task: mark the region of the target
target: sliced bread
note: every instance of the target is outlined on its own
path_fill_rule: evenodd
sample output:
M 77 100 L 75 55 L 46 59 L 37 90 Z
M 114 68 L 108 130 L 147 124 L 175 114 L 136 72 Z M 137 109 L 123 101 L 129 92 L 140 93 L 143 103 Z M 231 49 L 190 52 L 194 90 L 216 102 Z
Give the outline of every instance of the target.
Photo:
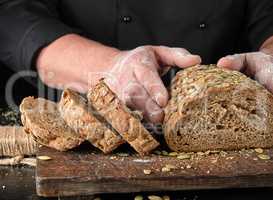
M 24 126 L 26 132 L 31 134 L 35 141 L 36 141 L 40 144 L 50 147 L 54 148 L 61 151 L 65 151 L 75 147 L 81 144 L 84 139 L 81 137 L 67 125 L 60 115 L 57 104 L 51 101 L 40 98 L 26 97 L 22 102 L 20 106 L 21 116 L 21 120 Z
M 104 82 L 102 79 L 101 81 L 88 92 L 87 97 L 89 102 L 100 115 L 107 120 L 107 121 L 137 152 L 143 155 L 148 153 L 157 147 L 159 144 L 152 136 L 144 127 L 139 119 L 133 114 L 131 112 L 118 98 L 110 89 Z
M 167 144 L 172 150 L 180 152 L 185 151 L 226 150 L 236 150 L 244 148 L 249 148 L 260 147 L 265 148 L 273 146 L 273 95 L 262 86 L 255 81 L 247 77 L 240 72 L 217 68 L 216 66 L 211 65 L 209 66 L 196 66 L 178 72 L 172 82 L 170 91 L 171 97 L 165 110 L 164 129 L 164 133 Z
M 69 89 L 64 90 L 60 101 L 58 105 L 60 113 L 62 117 L 69 126 L 76 132 L 91 143 L 93 145 L 101 150 L 105 153 L 109 153 L 115 149 L 120 145 L 125 142 L 119 134 L 104 121 L 98 117 L 90 105 L 88 105 L 86 99 L 77 93 Z

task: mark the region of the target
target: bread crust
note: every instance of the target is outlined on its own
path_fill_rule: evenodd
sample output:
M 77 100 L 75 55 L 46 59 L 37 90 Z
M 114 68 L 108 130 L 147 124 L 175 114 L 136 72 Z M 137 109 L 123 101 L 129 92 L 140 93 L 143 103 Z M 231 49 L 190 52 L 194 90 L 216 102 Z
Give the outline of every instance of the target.
M 100 115 L 105 118 L 108 122 L 136 151 L 142 155 L 148 154 L 151 151 L 156 148 L 159 144 L 152 136 L 144 127 L 141 123 L 139 119 L 134 116 L 130 111 L 118 98 L 110 89 L 104 82 L 102 79 L 98 84 L 88 91 L 87 97 L 89 101 Z
M 105 122 L 99 120 L 95 115 L 94 111 L 90 105 L 88 105 L 86 99 L 81 96 L 77 93 L 69 89 L 64 89 L 61 99 L 58 105 L 59 110 L 62 117 L 69 126 L 83 138 L 89 141 L 93 145 L 101 150 L 105 153 L 109 153 L 125 142 L 120 135 Z
M 30 134 L 34 139 L 38 143 L 46 146 L 54 148 L 60 151 L 65 151 L 73 148 L 79 145 L 83 142 L 83 139 L 78 136 L 65 122 L 60 116 L 57 106 L 57 104 L 51 101 L 40 98 L 35 99 L 34 97 L 27 97 L 23 99 L 23 100 L 20 106 L 21 116 L 21 120 L 24 126 L 25 131 Z
M 273 95 L 262 86 L 255 81 L 247 77 L 240 72 L 223 69 L 212 66 L 196 66 L 184 70 L 177 73 L 176 77 L 173 79 L 170 90 L 171 98 L 165 110 L 164 129 L 164 134 L 166 142 L 171 149 L 178 152 L 187 151 L 226 150 L 236 150 L 244 148 L 251 148 L 258 147 L 267 148 L 273 146 Z

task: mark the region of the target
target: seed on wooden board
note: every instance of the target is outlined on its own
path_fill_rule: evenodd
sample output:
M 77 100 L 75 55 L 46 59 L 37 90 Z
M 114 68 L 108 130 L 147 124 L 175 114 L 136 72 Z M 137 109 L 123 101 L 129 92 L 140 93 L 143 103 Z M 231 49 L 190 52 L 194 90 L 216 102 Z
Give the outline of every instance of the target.
M 176 152 L 171 152 L 170 151 L 169 156 L 177 156 L 179 154 Z
M 37 156 L 38 159 L 41 160 L 45 161 L 53 159 L 51 157 L 47 156 Z
M 164 200 L 170 200 L 170 196 L 165 195 L 161 198 Z
M 210 154 L 210 150 L 209 150 L 205 152 L 205 155 L 209 155 Z
M 189 169 L 193 167 L 191 165 L 187 165 L 186 168 Z
M 191 155 L 187 154 L 179 154 L 181 155 L 177 156 L 177 159 L 182 159 L 180 160 L 189 159 L 191 158 Z
M 162 152 L 162 155 L 167 156 L 170 154 L 166 151 L 164 149 Z
M 143 173 L 147 175 L 151 174 L 152 171 L 149 169 L 145 169 L 144 168 Z
M 164 167 L 160 170 L 163 172 L 170 172 L 172 170 L 170 168 Z
M 139 195 L 135 196 L 134 200 L 143 200 L 143 196 Z
M 165 164 L 167 165 L 164 167 L 171 169 L 176 169 L 177 167 L 173 165 L 169 164 Z
M 263 153 L 263 149 L 261 148 L 255 148 L 254 150 L 256 151 L 254 152 L 261 153 L 259 154 Z
M 161 200 L 163 199 L 159 196 L 153 195 L 148 196 L 148 199 L 151 200 Z
M 263 160 L 269 160 L 270 158 L 270 156 L 263 154 L 259 154 L 258 157 Z

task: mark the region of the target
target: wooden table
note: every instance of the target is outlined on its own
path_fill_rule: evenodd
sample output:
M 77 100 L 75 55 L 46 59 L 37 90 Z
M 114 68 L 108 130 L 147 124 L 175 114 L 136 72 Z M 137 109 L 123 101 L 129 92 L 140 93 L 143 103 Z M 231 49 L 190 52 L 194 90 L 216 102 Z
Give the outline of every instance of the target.
M 124 193 L 150 191 L 174 191 L 189 190 L 212 189 L 243 188 L 273 187 L 273 160 L 262 160 L 257 157 L 258 154 L 253 150 L 251 151 L 229 152 L 224 154 L 214 153 L 209 155 L 199 156 L 195 153 L 191 159 L 180 160 L 175 157 L 152 155 L 144 157 L 135 154 L 127 156 L 121 155 L 104 155 L 100 153 L 95 153 L 91 151 L 72 151 L 63 153 L 44 147 L 39 150 L 39 155 L 46 155 L 53 159 L 48 161 L 38 160 L 36 181 L 37 193 L 42 196 L 58 196 L 91 195 L 103 193 Z M 162 172 L 162 168 L 169 165 L 175 168 L 168 172 Z M 273 150 L 265 150 L 264 154 L 273 157 Z M 149 168 L 152 172 L 148 175 L 142 171 Z

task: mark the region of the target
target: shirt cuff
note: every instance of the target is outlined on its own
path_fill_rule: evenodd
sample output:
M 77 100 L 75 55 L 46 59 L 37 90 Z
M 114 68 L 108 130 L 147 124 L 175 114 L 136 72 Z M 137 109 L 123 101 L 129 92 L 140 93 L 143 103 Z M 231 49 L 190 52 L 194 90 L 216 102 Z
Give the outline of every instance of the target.
M 68 26 L 57 20 L 53 19 L 54 20 L 46 20 L 40 21 L 31 26 L 26 32 L 17 47 L 16 52 L 15 59 L 16 57 L 16 65 L 20 69 L 24 70 L 28 69 L 32 69 L 33 66 L 34 68 L 36 58 L 39 51 L 41 49 L 54 41 L 59 38 L 67 34 L 75 33 L 79 33 L 81 32 L 77 29 L 72 28 Z

